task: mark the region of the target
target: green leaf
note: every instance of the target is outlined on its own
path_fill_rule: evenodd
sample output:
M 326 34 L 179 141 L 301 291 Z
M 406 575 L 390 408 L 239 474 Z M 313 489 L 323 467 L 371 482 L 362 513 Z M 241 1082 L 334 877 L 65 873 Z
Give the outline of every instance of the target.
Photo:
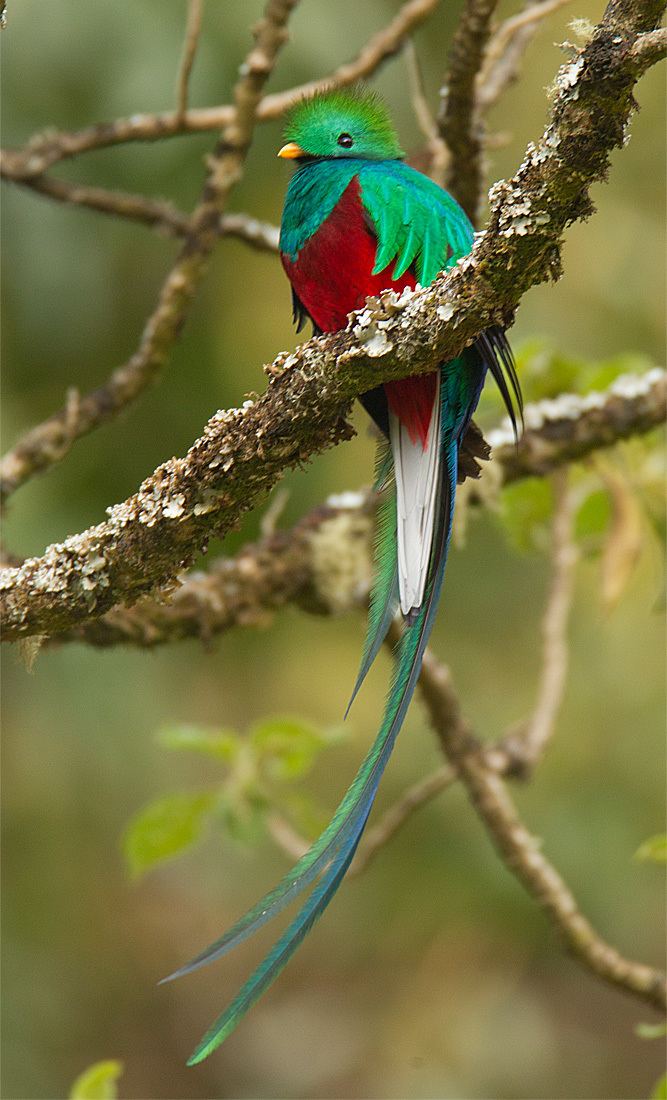
M 504 527 L 514 545 L 523 552 L 538 549 L 543 550 L 548 544 L 549 535 L 548 531 L 549 523 L 553 508 L 553 495 L 550 483 L 544 479 L 531 478 L 507 487 L 501 495 L 500 504 L 500 513 Z
M 650 1100 L 667 1100 L 667 1073 L 664 1073 L 656 1083 L 652 1092 Z
M 667 862 L 667 834 L 658 834 L 643 842 L 634 855 L 637 860 L 650 862 L 663 863 Z
M 313 726 L 303 721 L 296 719 L 277 717 L 263 722 L 254 726 L 250 735 L 252 743 L 265 764 L 270 777 L 277 780 L 287 780 L 299 778 L 309 771 L 317 756 L 327 743 L 327 738 Z
M 650 1023 L 640 1022 L 635 1027 L 635 1033 L 640 1039 L 651 1040 L 661 1038 L 667 1035 L 667 1021 L 663 1021 L 659 1023 Z
M 173 857 L 192 845 L 199 839 L 205 815 L 211 810 L 216 800 L 216 795 L 206 792 L 181 792 L 166 796 L 151 803 L 142 809 L 130 823 L 123 839 L 123 849 L 132 877 L 138 877 L 156 865 Z
M 116 1082 L 123 1072 L 123 1064 L 116 1060 L 107 1060 L 95 1063 L 83 1072 L 75 1081 L 69 1093 L 69 1100 L 117 1100 L 118 1094 Z
M 239 754 L 240 740 L 239 736 L 234 730 L 223 730 L 212 732 L 205 730 L 200 727 L 186 725 L 177 727 L 168 727 L 160 731 L 158 735 L 158 742 L 164 747 L 173 751 L 189 751 L 215 757 L 229 763 L 233 762 Z

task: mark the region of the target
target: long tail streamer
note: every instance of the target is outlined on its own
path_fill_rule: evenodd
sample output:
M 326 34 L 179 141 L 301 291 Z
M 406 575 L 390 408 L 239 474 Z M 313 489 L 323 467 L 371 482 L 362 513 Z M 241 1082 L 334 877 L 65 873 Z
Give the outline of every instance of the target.
M 379 733 L 325 831 L 281 881 L 214 943 L 163 981 L 169 981 L 191 972 L 224 955 L 284 910 L 296 897 L 313 885 L 311 893 L 276 944 L 203 1038 L 187 1064 L 193 1065 L 203 1060 L 227 1038 L 266 989 L 273 983 L 335 894 L 351 862 L 370 813 L 383 774 L 413 694 L 439 602 L 451 532 L 456 484 L 459 439 L 472 412 L 472 407 L 442 441 L 438 493 L 441 504 L 436 520 L 423 604 L 407 622 L 397 648 L 393 677 Z M 355 695 L 388 630 L 397 607 L 398 591 L 396 568 L 396 499 L 392 490 L 381 506 L 378 540 L 376 546 L 376 583 L 371 602 L 367 640 Z M 521 410 L 520 396 L 511 354 L 506 358 L 506 346 L 495 334 L 476 349 L 486 367 L 493 358 L 493 372 L 509 409 L 513 409 L 505 373 Z M 378 484 L 387 482 L 392 464 L 383 450 L 378 465 Z M 442 387 L 443 415 L 445 411 L 446 390 Z

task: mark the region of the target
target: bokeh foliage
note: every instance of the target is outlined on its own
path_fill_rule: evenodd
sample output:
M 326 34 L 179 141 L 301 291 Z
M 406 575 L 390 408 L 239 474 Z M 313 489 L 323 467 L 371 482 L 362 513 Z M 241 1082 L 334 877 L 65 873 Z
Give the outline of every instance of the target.
M 119 843 L 140 808 L 181 791 L 218 792 L 218 762 L 207 753 L 174 753 L 155 743 L 156 729 L 256 730 L 269 716 L 296 713 L 314 736 L 338 723 L 354 678 L 363 633 L 361 619 L 314 619 L 290 609 L 266 631 L 238 631 L 207 651 L 192 642 L 149 653 L 70 646 L 42 651 L 30 676 L 12 654 L 6 655 L 3 808 L 5 890 L 3 894 L 4 1011 L 3 1096 L 62 1096 L 83 1067 L 106 1057 L 123 1059 L 122 1096 L 640 1097 L 648 1095 L 660 1071 L 660 1043 L 642 1042 L 633 1029 L 645 1013 L 565 960 L 543 917 L 500 866 L 460 790 L 452 790 L 418 816 L 362 877 L 348 885 L 280 982 L 220 1053 L 194 1071 L 183 1068 L 194 1039 L 238 986 L 262 945 L 249 946 L 206 974 L 157 990 L 154 983 L 210 940 L 282 872 L 286 862 L 260 830 L 235 837 L 222 820 L 189 855 L 132 882 Z M 568 691 L 556 738 L 533 784 L 517 792 L 521 808 L 595 924 L 627 953 L 658 963 L 662 948 L 660 870 L 632 856 L 662 825 L 663 638 L 660 533 L 664 526 L 655 440 L 627 445 L 577 473 L 581 547 Z M 231 241 L 222 243 L 162 383 L 116 424 L 79 443 L 67 461 L 17 494 L 4 530 L 13 551 L 27 554 L 98 519 L 160 461 L 185 449 L 215 407 L 237 404 L 245 391 L 262 387 L 261 364 L 292 343 L 288 289 L 277 261 Z M 175 246 L 143 229 L 7 189 L 4 198 L 5 444 L 60 404 L 67 386 L 92 387 L 132 350 Z M 520 350 L 527 400 L 603 385 L 617 370 L 638 369 L 661 358 L 663 121 L 661 73 L 643 79 L 629 147 L 615 154 L 610 183 L 596 190 L 597 216 L 569 231 L 561 284 L 533 289 L 523 304 L 511 339 Z M 45 125 L 68 127 L 171 104 L 184 18 L 184 3 L 52 0 L 11 5 L 9 31 L 3 32 L 5 143 L 20 142 Z M 434 645 L 451 666 L 467 712 L 482 734 L 495 737 L 530 709 L 538 663 L 539 616 L 549 575 L 545 554 L 551 499 L 547 484 L 519 484 L 467 522 L 461 551 L 453 553 Z M 103 151 L 61 168 L 63 177 L 169 196 L 186 207 L 196 199 L 211 135 Z M 396 0 L 311 2 L 299 14 L 273 88 L 319 75 L 344 57 L 398 7 Z M 598 18 L 603 3 L 581 0 L 549 22 L 530 50 L 522 83 L 508 94 L 491 121 L 511 139 L 489 159 L 492 178 L 512 170 L 545 118 L 545 91 L 562 56 L 552 43 L 570 37 L 569 17 Z M 348 719 L 347 737 L 318 752 L 297 790 L 308 792 L 306 831 L 336 803 L 378 722 L 390 665 L 383 658 Z M 260 3 L 209 5 L 193 82 L 193 103 L 226 100 Z M 289 524 L 330 492 L 356 487 L 372 467 L 372 443 L 360 414 L 358 438 L 285 479 L 291 494 L 282 522 Z M 285 171 L 274 159 L 280 126 L 262 126 L 233 206 L 278 221 Z M 382 806 L 440 762 L 418 703 L 412 709 L 382 789 Z M 606 569 L 626 571 L 615 601 L 601 598 L 614 509 L 623 491 L 641 531 L 639 551 Z M 451 4 L 416 38 L 429 94 L 435 98 L 458 5 Z M 379 77 L 408 149 L 419 143 L 400 59 Z M 289 775 L 262 779 L 262 796 L 288 797 Z M 258 532 L 257 514 L 224 543 L 225 553 Z M 501 415 L 496 395 L 487 394 L 481 414 L 488 425 Z M 234 733 L 235 751 L 244 752 L 247 739 Z

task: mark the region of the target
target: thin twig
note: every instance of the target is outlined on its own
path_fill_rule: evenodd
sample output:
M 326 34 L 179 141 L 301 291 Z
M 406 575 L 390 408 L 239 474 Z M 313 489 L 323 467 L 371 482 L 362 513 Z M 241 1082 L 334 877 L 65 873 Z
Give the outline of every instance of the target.
M 459 202 L 474 224 L 477 220 L 483 182 L 483 125 L 476 103 L 476 78 L 481 65 L 490 31 L 491 18 L 499 0 L 466 0 L 450 50 L 448 71 L 445 84 L 441 92 L 441 104 L 438 116 L 438 127 L 449 153 L 446 176 L 447 188 Z
M 555 506 L 552 528 L 552 573 L 548 597 L 542 623 L 542 663 L 535 706 L 531 718 L 504 736 L 503 743 L 515 762 L 515 768 L 524 774 L 532 771 L 541 758 L 553 733 L 566 685 L 568 664 L 567 629 L 573 597 L 575 573 L 578 551 L 573 534 L 575 497 L 569 483 L 569 470 L 565 468 L 553 475 Z
M 311 842 L 301 835 L 287 819 L 280 812 L 274 811 L 267 816 L 267 826 L 269 834 L 278 848 L 293 860 L 298 860 L 303 856 L 310 846 Z
M 540 843 L 527 829 L 521 820 L 505 784 L 496 770 L 490 767 L 484 753 L 463 719 L 448 669 L 427 652 L 420 679 L 420 686 L 430 717 L 444 754 L 464 785 L 475 809 L 507 868 L 542 906 L 574 957 L 594 975 L 655 1007 L 663 1010 L 667 1004 L 667 991 L 664 974 L 654 968 L 625 958 L 599 935 L 581 912 L 571 891 L 558 872 L 543 854 Z
M 190 231 L 190 220 L 187 214 L 179 210 L 170 201 L 151 198 L 124 192 L 70 182 L 46 175 L 41 175 L 18 180 L 19 185 L 62 203 L 85 207 L 93 211 L 142 223 L 169 236 L 183 237 Z
M 44 175 L 19 181 L 19 185 L 66 204 L 85 207 L 97 212 L 142 223 L 170 237 L 186 237 L 191 231 L 191 218 L 167 201 L 124 192 L 77 184 Z M 277 252 L 279 232 L 277 227 L 243 213 L 221 214 L 218 225 L 220 236 L 231 236 L 243 240 L 260 251 Z
M 286 40 L 285 24 L 298 0 L 267 0 L 265 16 L 255 28 L 255 44 L 247 57 L 235 88 L 234 114 L 208 162 L 208 171 L 200 202 L 192 216 L 186 241 L 161 289 L 156 307 L 146 323 L 137 349 L 127 362 L 115 370 L 103 385 L 80 398 L 77 418 L 68 417 L 65 408 L 28 433 L 4 461 L 3 500 L 35 473 L 61 459 L 76 440 L 116 416 L 156 380 L 179 334 L 196 291 L 207 269 L 209 257 L 219 236 L 220 219 L 231 191 L 240 178 L 255 126 L 257 105 L 280 48 Z
M 448 156 L 447 147 L 440 134 L 436 120 L 429 106 L 424 87 L 419 61 L 414 44 L 411 40 L 406 46 L 405 53 L 409 80 L 412 105 L 420 129 L 426 140 L 426 157 L 428 162 L 425 168 L 427 174 L 440 186 L 444 185 Z M 415 167 L 421 168 L 421 164 L 415 164 Z
M 476 101 L 478 110 L 483 114 L 496 104 L 504 92 L 518 77 L 522 59 L 529 44 L 544 19 L 572 0 L 539 0 L 535 3 L 530 3 L 520 12 L 504 21 L 491 38 L 487 47 L 483 63 L 476 80 Z
M 455 782 L 457 778 L 457 772 L 449 766 L 445 765 L 406 790 L 397 802 L 392 805 L 382 816 L 377 824 L 367 832 L 348 872 L 348 877 L 363 873 L 381 850 L 407 822 L 416 811 L 432 800 Z
M 42 174 L 57 162 L 92 150 L 126 142 L 159 140 L 181 134 L 223 129 L 232 122 L 234 108 L 230 104 L 221 106 L 188 110 L 181 118 L 176 111 L 136 114 L 130 117 L 96 124 L 79 131 L 49 131 L 34 135 L 23 148 L 2 150 L 1 159 L 4 178 L 11 179 Z M 417 26 L 424 22 L 436 7 L 438 0 L 407 0 L 388 25 L 374 34 L 351 61 L 342 65 L 325 78 L 300 85 L 286 91 L 263 97 L 257 108 L 257 119 L 261 122 L 277 119 L 302 96 L 326 87 L 351 85 L 374 74 L 386 61 L 397 53 Z
M 186 30 L 182 56 L 177 77 L 177 95 L 176 114 L 178 119 L 181 123 L 188 109 L 189 81 L 197 49 L 201 29 L 203 6 L 203 0 L 188 0 Z

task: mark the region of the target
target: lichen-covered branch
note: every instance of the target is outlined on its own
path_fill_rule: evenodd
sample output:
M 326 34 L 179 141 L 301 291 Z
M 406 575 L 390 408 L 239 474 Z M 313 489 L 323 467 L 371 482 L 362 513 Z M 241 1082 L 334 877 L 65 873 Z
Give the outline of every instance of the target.
M 448 669 L 427 652 L 420 679 L 420 688 L 434 729 L 438 737 L 444 754 L 466 789 L 474 806 L 502 860 L 531 896 L 540 903 L 574 957 L 594 975 L 662 1011 L 667 1006 L 667 991 L 664 974 L 652 967 L 627 959 L 601 937 L 582 913 L 570 889 L 542 851 L 540 843 L 524 825 L 497 767 L 489 766 L 488 751 L 480 746 L 462 716 Z
M 207 572 L 192 572 L 168 591 L 139 600 L 134 606 L 114 608 L 101 618 L 87 622 L 57 637 L 57 641 L 84 641 L 95 646 L 131 645 L 148 648 L 187 638 L 197 638 L 205 642 L 237 626 L 267 626 L 274 612 L 289 603 L 315 614 L 335 614 L 362 606 L 368 596 L 371 568 L 371 547 L 375 501 L 370 491 L 341 494 L 326 501 L 288 531 L 276 531 L 254 543 L 247 544 L 232 558 L 219 557 Z
M 235 557 L 217 559 L 206 573 L 190 573 L 166 594 L 141 599 L 132 607 L 119 607 L 53 638 L 58 641 L 80 641 L 103 647 L 122 644 L 151 647 L 191 637 L 207 640 L 236 626 L 265 625 L 273 612 L 289 602 L 311 611 L 343 612 L 366 602 L 368 591 L 374 504 L 370 491 L 340 494 L 313 511 L 288 532 L 273 532 L 255 544 L 246 544 Z M 526 408 L 526 419 L 534 425 L 529 431 L 546 439 L 542 453 L 534 441 L 529 453 L 536 455 L 538 464 L 532 470 L 528 461 L 517 467 L 514 440 L 498 430 L 491 467 L 485 467 L 482 478 L 492 476 L 494 487 L 518 477 L 540 476 L 547 449 L 551 469 L 571 461 L 573 441 L 587 437 L 589 453 L 631 434 L 639 434 L 664 419 L 667 382 L 664 372 L 657 372 L 652 382 L 651 375 L 618 380 L 604 395 L 563 395 L 559 400 Z M 554 601 L 560 608 L 571 583 L 571 572 L 562 556 L 564 535 L 559 525 L 554 553 L 560 566 L 554 579 Z M 594 409 L 596 430 L 586 430 L 581 424 L 590 418 Z M 563 615 L 553 612 L 553 622 L 561 630 Z M 619 397 L 619 392 L 632 386 L 635 396 Z M 607 417 L 614 423 L 619 435 L 614 437 Z
M 449 153 L 445 176 L 446 187 L 467 213 L 472 222 L 476 225 L 483 182 L 483 137 L 481 117 L 477 109 L 476 83 L 490 32 L 491 21 L 498 0 L 465 0 L 463 11 L 455 32 L 450 52 L 449 70 L 441 94 L 441 106 L 438 117 L 438 127 Z
M 491 192 L 491 218 L 486 231 L 478 236 L 471 254 L 425 289 L 397 297 L 389 292 L 357 314 L 346 331 L 313 339 L 290 355 L 280 354 L 268 369 L 270 384 L 265 394 L 237 409 L 217 413 L 185 457 L 167 462 L 152 474 L 133 497 L 109 510 L 109 520 L 2 574 L 6 637 L 55 633 L 171 582 L 214 533 L 223 534 L 274 485 L 283 471 L 351 434 L 344 417 L 354 397 L 381 382 L 433 369 L 436 364 L 454 357 L 491 323 L 508 324 L 521 297 L 530 286 L 559 273 L 562 232 L 572 221 L 590 214 L 589 184 L 606 177 L 610 150 L 622 144 L 634 102 L 633 90 L 640 64 L 632 53 L 639 35 L 653 29 L 665 5 L 657 0 L 610 0 L 604 18 L 576 59 L 560 69 L 551 121 L 539 144 L 531 145 L 515 177 L 497 184 Z
M 662 368 L 654 368 L 642 375 L 622 375 L 605 391 L 596 391 L 583 396 L 565 394 L 529 405 L 525 411 L 524 421 L 525 429 L 518 448 L 513 447 L 513 434 L 510 425 L 488 432 L 487 440 L 494 454 L 502 447 L 504 481 L 511 481 L 524 476 L 545 476 L 567 462 L 576 461 L 592 451 L 603 448 L 630 436 L 646 432 L 664 422 L 667 402 L 667 376 Z
M 188 308 L 207 269 L 209 258 L 219 235 L 220 218 L 232 189 L 239 180 L 255 126 L 257 105 L 280 48 L 286 40 L 286 21 L 299 0 L 267 0 L 265 15 L 254 30 L 255 43 L 244 64 L 235 88 L 233 114 L 208 162 L 208 171 L 201 199 L 190 220 L 186 240 L 159 293 L 157 305 L 146 323 L 137 349 L 127 362 L 115 370 L 103 385 L 83 396 L 77 396 L 75 416 L 67 406 L 26 434 L 3 459 L 0 474 L 0 494 L 3 500 L 35 473 L 63 457 L 77 439 L 118 414 L 155 380 L 166 361 L 184 323 Z
M 187 133 L 222 130 L 232 122 L 234 109 L 231 104 L 216 107 L 189 109 L 184 114 L 178 110 L 159 113 L 137 113 L 128 118 L 99 123 L 78 131 L 50 131 L 34 135 L 22 149 L 3 149 L 1 158 L 2 174 L 8 179 L 41 175 L 56 163 L 92 150 L 129 142 L 158 140 Z M 400 50 L 411 34 L 435 10 L 438 0 L 407 0 L 387 26 L 374 34 L 351 61 L 340 66 L 328 76 L 263 98 L 257 108 L 258 122 L 278 119 L 298 98 L 324 87 L 350 85 L 371 75 Z
M 667 57 L 667 28 L 660 28 L 653 31 L 640 35 L 634 44 L 632 52 L 634 60 L 640 73 L 645 71 L 653 65 Z

